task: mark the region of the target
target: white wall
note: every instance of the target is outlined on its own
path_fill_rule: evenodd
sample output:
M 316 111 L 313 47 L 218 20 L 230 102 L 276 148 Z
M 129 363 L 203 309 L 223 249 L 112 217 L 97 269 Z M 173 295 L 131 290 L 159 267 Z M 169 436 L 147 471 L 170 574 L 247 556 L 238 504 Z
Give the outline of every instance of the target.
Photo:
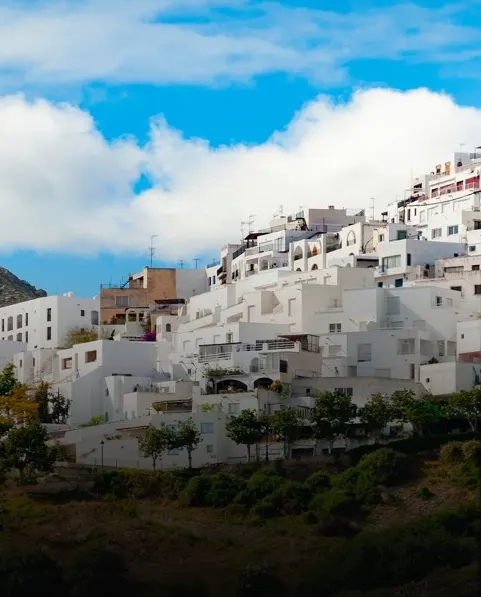
M 18 365 L 15 361 L 14 356 L 18 353 L 25 351 L 27 345 L 23 342 L 9 341 L 0 341 L 0 370 L 2 370 L 5 365 L 12 362 L 18 367 Z
M 181 268 L 176 270 L 176 286 L 177 298 L 189 299 L 189 298 L 203 293 L 208 290 L 206 275 L 204 269 L 187 269 Z
M 440 395 L 445 395 L 469 389 L 476 385 L 479 385 L 479 378 L 481 374 L 481 366 L 477 364 L 454 362 L 447 362 L 421 366 L 420 374 L 420 380 L 426 390 L 435 396 Z

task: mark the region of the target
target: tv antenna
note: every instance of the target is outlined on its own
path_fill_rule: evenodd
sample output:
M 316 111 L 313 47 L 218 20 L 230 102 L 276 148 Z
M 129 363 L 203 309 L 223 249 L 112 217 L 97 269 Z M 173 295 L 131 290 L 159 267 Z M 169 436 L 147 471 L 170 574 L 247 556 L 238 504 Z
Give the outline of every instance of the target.
M 247 221 L 242 221 L 241 224 L 241 231 L 243 238 L 244 236 L 244 226 L 248 226 L 248 232 L 249 234 L 253 232 L 253 228 L 254 220 L 256 214 L 250 214 Z
M 375 219 L 375 199 L 376 198 L 372 197 L 370 199 L 371 204 L 372 220 L 373 222 Z
M 193 261 L 195 268 L 196 269 L 198 269 L 198 264 L 200 260 L 200 258 L 194 258 Z
M 155 254 L 154 239 L 157 238 L 158 235 L 151 235 L 150 238 L 149 257 L 150 255 L 150 268 L 154 267 L 153 266 L 153 258 Z
M 180 269 L 183 269 L 185 261 L 184 263 L 184 260 L 181 259 L 179 262 L 179 265 Z

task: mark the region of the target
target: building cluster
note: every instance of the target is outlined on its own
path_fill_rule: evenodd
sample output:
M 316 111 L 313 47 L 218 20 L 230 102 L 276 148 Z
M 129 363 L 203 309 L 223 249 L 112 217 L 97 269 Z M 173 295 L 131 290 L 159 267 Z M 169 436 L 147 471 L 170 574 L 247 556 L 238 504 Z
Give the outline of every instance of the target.
M 304 209 L 291 216 L 277 215 L 266 229 L 250 230 L 240 242 L 227 244 L 220 251 L 219 260 L 203 269 L 174 269 L 147 267 L 120 286 L 102 285 L 99 296 L 89 301 L 71 296 L 44 297 L 0 309 L 0 365 L 13 360 L 19 381 L 30 384 L 46 381 L 71 401 L 70 421 L 61 431 L 60 443 L 73 448 L 78 462 L 150 468 L 151 461 L 140 457 L 137 440 L 149 425 L 170 424 L 192 417 L 204 439 L 193 455 L 194 466 L 245 460 L 247 448 L 235 444 L 225 435 L 228 418 L 247 408 L 266 413 L 290 406 L 306 418 L 318 392 L 338 390 L 349 395 L 359 407 L 374 394 L 408 389 L 417 394 L 445 395 L 480 384 L 481 348 L 481 154 L 455 153 L 453 161 L 414 181 L 404 199 L 391 204 L 378 220 L 368 220 L 364 212 L 350 213 L 344 209 Z M 97 331 L 96 340 L 63 348 L 64 336 L 73 327 Z M 172 450 L 162 460 L 165 467 L 184 466 L 188 460 L 185 451 Z M 293 445 L 293 455 L 310 454 L 327 447 L 308 440 Z M 273 458 L 281 454 L 282 447 L 274 441 L 268 448 Z M 79 428 L 94 417 L 103 417 L 102 425 Z M 363 437 L 363 428 L 357 427 L 350 438 Z M 339 438 L 337 446 L 345 446 L 345 439 Z

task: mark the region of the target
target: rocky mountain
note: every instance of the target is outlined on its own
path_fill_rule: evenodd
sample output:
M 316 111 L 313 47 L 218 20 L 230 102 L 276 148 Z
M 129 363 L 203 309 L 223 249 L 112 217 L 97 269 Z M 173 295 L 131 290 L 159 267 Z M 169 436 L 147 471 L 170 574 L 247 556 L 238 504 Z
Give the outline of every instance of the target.
M 5 268 L 0 267 L 0 307 L 2 307 L 41 297 L 47 296 L 47 293 L 41 289 L 37 289 L 26 281 L 20 279 Z

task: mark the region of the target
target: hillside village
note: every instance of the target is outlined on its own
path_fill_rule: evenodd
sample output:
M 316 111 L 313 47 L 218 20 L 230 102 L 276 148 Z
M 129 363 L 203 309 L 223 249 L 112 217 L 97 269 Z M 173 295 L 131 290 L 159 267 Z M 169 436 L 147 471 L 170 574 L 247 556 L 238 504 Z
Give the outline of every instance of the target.
M 481 155 L 456 152 L 454 159 L 413 183 L 409 193 L 375 219 L 332 206 L 307 208 L 286 217 L 280 210 L 265 229 L 243 231 L 242 240 L 221 247 L 218 260 L 201 269 L 146 267 L 119 285 L 101 285 L 99 295 L 91 299 L 64 296 L 40 296 L 0 307 L 0 592 L 8 597 L 38 592 L 52 596 L 135 595 L 256 597 L 323 596 L 339 597 L 472 596 L 479 593 L 479 422 L 481 418 Z
M 347 209 L 313 207 L 285 217 L 281 210 L 264 229 L 245 231 L 244 239 L 221 247 L 218 261 L 201 270 L 146 267 L 122 285 L 101 285 L 99 297 L 84 300 L 71 295 L 42 297 L 0 308 L 0 366 L 12 361 L 19 382 L 29 385 L 45 382 L 71 404 L 66 424 L 50 429 L 60 444 L 69 447 L 78 463 L 118 466 L 151 467 L 150 460 L 139 454 L 137 436 L 148 427 L 192 419 L 205 439 L 193 455 L 196 466 L 240 462 L 246 459 L 246 447 L 237 445 L 226 436 L 225 427 L 230 417 L 248 408 L 266 414 L 290 406 L 306 417 L 318 393 L 338 391 L 349 396 L 359 408 L 373 395 L 408 390 L 416 395 L 444 396 L 479 385 L 481 370 L 481 155 L 455 152 L 453 160 L 414 181 L 405 198 L 389 206 L 380 219 L 369 220 L 363 211 L 352 215 Z M 333 445 L 340 452 L 365 440 L 365 431 L 355 419 L 348 439 L 342 433 Z M 293 443 L 291 456 L 297 457 L 326 452 L 327 442 L 306 440 Z M 173 450 L 163 458 L 163 467 L 185 466 L 186 453 Z M 281 457 L 282 446 L 274 441 L 267 447 L 272 457 Z M 65 338 L 75 329 L 82 343 L 69 344 Z M 102 424 L 79 428 L 94 419 Z

